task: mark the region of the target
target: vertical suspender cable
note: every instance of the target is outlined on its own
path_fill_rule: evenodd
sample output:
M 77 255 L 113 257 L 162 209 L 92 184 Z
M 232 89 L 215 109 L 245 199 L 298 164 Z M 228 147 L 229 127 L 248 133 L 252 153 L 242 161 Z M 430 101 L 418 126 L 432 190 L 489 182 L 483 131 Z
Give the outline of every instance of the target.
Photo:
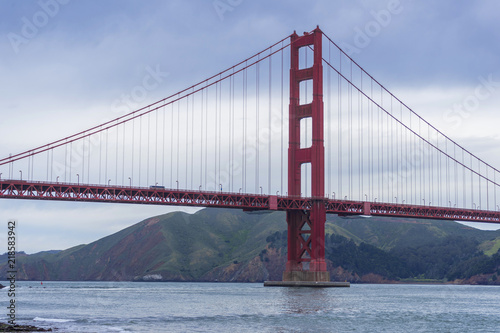
M 134 177 L 134 160 L 135 142 L 135 123 L 136 119 L 133 119 L 132 122 L 132 132 L 131 149 L 131 178 L 130 183 L 132 184 Z
M 420 190 L 421 196 L 425 196 L 425 163 L 424 144 L 423 140 L 420 140 L 420 144 L 419 153 L 421 157 L 420 158 L 419 169 L 420 167 Z M 423 136 L 421 128 L 421 121 L 419 121 L 419 133 L 422 137 Z M 419 201 L 418 197 L 416 200 Z
M 185 157 L 185 168 L 184 166 L 185 172 L 185 180 L 184 184 L 188 190 L 190 188 L 188 182 L 188 171 L 191 166 L 191 170 L 192 168 L 192 164 L 190 167 L 188 159 L 189 153 L 189 145 L 188 141 L 189 135 L 189 109 L 190 111 L 189 104 L 189 100 L 190 96 L 186 96 L 186 109 L 185 116 L 186 114 L 185 122 L 186 126 L 185 131 L 185 147 L 184 151 Z
M 81 182 L 83 183 L 85 179 L 85 136 L 84 136 L 81 141 L 82 141 L 82 148 L 81 152 L 82 156 L 82 163 L 81 178 Z
M 338 74 L 338 192 L 338 196 L 340 200 L 342 197 L 342 140 L 342 79 L 340 74 Z M 339 72 L 342 73 L 342 53 L 339 48 Z
M 230 140 L 228 140 L 229 155 L 228 164 L 228 168 L 230 173 L 229 178 L 229 188 L 230 192 L 233 192 L 234 170 L 234 148 L 233 150 L 234 144 L 234 78 L 234 68 L 233 73 L 230 79 L 230 84 L 229 95 L 230 101 L 229 110 L 230 126 L 229 130 Z
M 349 166 L 349 175 L 350 173 L 349 182 L 349 199 L 354 201 L 354 174 L 353 170 L 354 166 L 354 131 L 355 129 L 353 125 L 354 121 L 353 119 L 355 115 L 353 84 L 349 84 L 349 90 L 350 108 L 349 112 L 350 116 L 349 123 Z M 352 83 L 354 81 L 353 70 L 353 64 L 354 63 L 350 62 L 350 79 Z
M 221 159 L 222 151 L 221 147 L 222 119 L 222 82 L 220 83 L 219 96 L 219 115 L 218 122 L 219 120 L 218 129 L 218 184 L 222 183 L 221 180 Z M 220 75 L 219 80 L 221 77 Z
M 382 148 L 381 133 L 382 129 L 381 125 L 381 111 L 379 106 L 373 106 L 376 111 L 376 115 L 377 119 L 375 121 L 375 128 L 377 132 L 377 173 L 376 171 L 377 177 L 377 196 L 379 201 L 383 202 L 383 182 L 381 177 L 383 173 L 382 166 L 382 155 L 383 157 Z
M 220 117 L 219 112 L 219 82 L 217 82 L 215 86 L 215 124 L 214 143 L 214 147 L 215 151 L 214 158 L 214 180 L 217 184 L 215 184 L 215 188 L 217 189 L 217 185 L 221 182 L 217 182 L 217 177 L 220 176 L 217 172 L 217 160 L 218 162 L 217 154 L 220 154 L 220 151 L 216 148 L 218 148 L 218 117 Z
M 280 194 L 283 195 L 284 171 L 284 159 L 283 161 L 284 155 L 284 112 L 284 60 L 283 41 L 281 45 L 282 46 L 281 55 L 281 115 L 280 122 L 281 120 L 280 135 L 281 142 L 280 155 L 281 172 L 280 175 L 281 179 L 280 184 Z
M 481 187 L 481 177 L 479 176 L 481 173 L 481 166 L 479 158 L 477 158 L 478 164 L 478 183 L 479 201 L 479 206 L 480 208 L 482 204 L 481 203 L 482 196 Z
M 56 149 L 52 149 L 51 152 L 51 165 L 50 178 L 51 183 L 53 179 L 54 158 L 54 150 Z M 31 168 L 32 166 L 31 173 L 33 179 L 33 172 L 34 156 L 32 155 L 31 157 L 32 161 Z M 89 137 L 89 151 L 90 149 L 90 135 Z M 89 158 L 88 160 L 90 164 L 90 151 L 89 153 Z M 89 168 L 87 168 L 87 172 L 89 172 Z M 89 179 L 89 177 L 86 178 Z
M 166 124 L 167 108 L 163 106 L 162 111 L 163 118 L 162 127 L 162 149 L 161 153 L 162 163 L 162 185 L 165 185 L 165 159 L 166 149 L 165 145 L 166 139 Z
M 98 184 L 102 184 L 101 181 L 102 163 L 102 149 L 103 133 L 101 129 L 99 132 L 99 167 L 98 180 Z M 66 151 L 66 144 L 65 146 L 65 153 Z M 65 161 L 67 158 L 68 157 L 65 157 Z
M 158 180 L 157 170 L 158 164 L 158 110 L 156 110 L 155 113 L 155 156 L 155 161 L 154 166 L 155 164 L 154 177 L 154 183 L 156 184 Z
M 200 117 L 201 118 L 200 125 L 200 159 L 199 163 L 200 167 L 200 179 L 199 183 L 201 189 L 201 187 L 203 183 L 203 171 L 204 165 L 203 167 L 204 153 L 204 127 L 203 125 L 206 120 L 204 118 L 204 98 L 205 90 L 207 89 L 205 89 L 201 91 L 201 103 L 200 108 L 201 112 Z
M 488 168 L 489 167 L 485 166 L 486 169 L 485 174 L 486 180 L 485 178 L 486 184 L 486 209 L 489 210 L 489 202 L 488 197 L 489 199 L 489 193 L 488 189 L 489 189 L 488 183 L 489 183 L 487 179 L 488 179 Z
M 49 168 L 50 152 L 51 151 L 47 150 L 47 160 L 46 177 L 47 182 L 49 179 Z M 29 172 L 30 166 L 30 161 L 28 158 L 28 167 L 27 180 L 29 180 L 30 176 Z
M 143 117 L 141 115 L 139 118 L 139 143 L 138 162 L 138 186 L 141 186 L 142 164 L 143 159 L 142 156 L 142 121 Z M 106 177 L 105 182 L 107 178 Z
M 116 140 L 115 144 L 116 148 L 115 155 L 115 178 L 114 180 L 115 184 L 118 184 L 118 166 L 119 144 L 119 128 L 116 124 L 114 127 L 116 130 Z
M 72 176 L 72 162 L 73 156 L 72 142 L 70 142 L 69 155 L 69 182 L 71 182 Z
M 205 109 L 205 156 L 205 160 L 204 164 L 205 168 L 204 172 L 205 178 L 205 190 L 207 186 L 208 161 L 208 108 L 209 102 L 208 104 L 209 96 L 209 89 L 208 87 L 204 90 L 206 90 Z
M 362 101 L 363 97 L 359 91 L 358 92 L 358 150 L 358 163 L 359 167 L 358 168 L 359 172 L 358 174 L 359 188 L 359 192 L 358 197 L 359 195 L 360 200 L 364 200 L 363 194 L 364 190 L 364 180 L 363 147 L 363 118 Z M 363 90 L 363 73 L 364 72 L 360 71 L 360 89 Z
M 462 175 L 463 181 L 462 179 L 463 185 L 463 187 L 462 192 L 463 190 L 462 197 L 463 195 L 462 202 L 462 206 L 463 208 L 467 208 L 466 189 L 467 189 L 466 182 L 466 168 L 464 167 L 462 167 Z M 462 150 L 462 165 L 465 166 L 465 152 L 466 151 Z
M 179 167 L 180 151 L 179 153 L 180 147 L 180 100 L 178 100 L 177 103 L 177 124 L 176 133 L 175 137 L 177 142 L 177 147 L 176 151 L 177 155 L 176 160 L 176 183 L 177 189 L 179 186 Z
M 105 155 L 105 177 L 104 181 L 106 185 L 109 183 L 108 180 L 108 150 L 109 136 L 108 129 L 106 129 L 106 136 Z M 71 155 L 70 157 L 70 169 L 71 167 Z M 70 181 L 71 179 L 71 172 L 70 174 Z
M 171 108 L 170 137 L 170 187 L 173 188 L 173 153 L 174 147 L 173 143 L 174 133 L 174 103 L 171 104 Z
M 328 157 L 328 175 L 327 173 L 328 181 L 327 198 L 332 191 L 332 171 L 331 173 L 332 167 L 332 132 L 331 123 L 332 101 L 332 97 L 331 76 L 331 72 L 330 68 L 327 68 L 328 72 L 327 71 L 328 88 L 327 86 L 328 94 L 328 98 L 327 121 L 327 127 L 328 145 L 327 149 Z M 331 64 L 331 43 L 328 43 L 328 60 Z
M 150 181 L 149 180 L 150 165 L 149 167 L 150 160 L 150 134 L 151 130 L 150 123 L 150 113 L 148 113 L 147 130 L 147 146 L 146 171 L 146 186 L 148 186 Z
M 242 101 L 243 99 L 243 167 L 242 188 L 245 193 L 246 191 L 246 170 L 247 172 L 246 157 L 247 153 L 246 151 L 247 129 L 247 71 L 246 66 L 247 68 L 247 62 L 245 62 L 245 69 L 243 72 L 243 96 Z
M 121 168 L 122 172 L 122 181 L 121 183 L 123 187 L 125 184 L 124 180 L 125 176 L 125 156 L 126 148 L 125 150 L 126 145 L 125 140 L 126 142 L 126 123 L 123 123 L 122 126 L 122 164 Z
M 91 138 L 89 134 L 88 139 L 88 144 L 87 151 L 88 155 L 87 164 L 87 181 L 90 185 L 90 176 L 91 154 L 92 153 L 91 148 Z M 52 175 L 51 178 L 52 180 Z
M 260 74 L 260 62 L 258 62 L 255 66 L 256 70 L 256 130 L 255 147 L 256 151 L 255 174 L 255 193 L 258 193 L 259 185 L 259 171 L 260 167 L 259 158 L 259 152 L 260 148 L 259 141 L 259 137 L 260 133 L 259 128 L 259 108 L 260 98 L 259 100 L 260 94 L 259 88 Z M 258 59 L 260 61 L 260 55 L 259 54 Z
M 271 162 L 271 153 L 272 155 L 271 149 L 272 129 L 271 125 L 272 105 L 272 57 L 269 57 L 269 98 L 268 121 L 268 195 L 272 194 L 271 187 L 272 182 L 272 178 L 271 171 L 272 173 Z M 270 48 L 270 52 L 271 54 L 271 50 Z

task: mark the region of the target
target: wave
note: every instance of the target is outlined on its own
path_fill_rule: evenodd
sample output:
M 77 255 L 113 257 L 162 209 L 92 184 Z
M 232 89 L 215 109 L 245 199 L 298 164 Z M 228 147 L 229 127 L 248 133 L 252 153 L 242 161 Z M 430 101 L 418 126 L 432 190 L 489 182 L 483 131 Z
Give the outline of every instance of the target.
M 64 319 L 50 318 L 46 318 L 36 317 L 32 320 L 37 321 L 47 322 L 60 323 L 73 322 L 77 320 L 69 319 Z

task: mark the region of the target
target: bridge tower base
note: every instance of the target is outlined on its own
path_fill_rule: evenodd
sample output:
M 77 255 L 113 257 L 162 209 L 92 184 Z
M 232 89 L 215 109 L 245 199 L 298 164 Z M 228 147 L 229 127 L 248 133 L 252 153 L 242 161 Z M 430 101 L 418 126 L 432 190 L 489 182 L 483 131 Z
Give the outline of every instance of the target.
M 297 282 L 300 281 L 309 282 L 313 281 L 322 282 L 330 282 L 330 275 L 328 271 L 307 271 L 301 270 L 303 271 L 285 271 L 283 274 L 283 281 Z

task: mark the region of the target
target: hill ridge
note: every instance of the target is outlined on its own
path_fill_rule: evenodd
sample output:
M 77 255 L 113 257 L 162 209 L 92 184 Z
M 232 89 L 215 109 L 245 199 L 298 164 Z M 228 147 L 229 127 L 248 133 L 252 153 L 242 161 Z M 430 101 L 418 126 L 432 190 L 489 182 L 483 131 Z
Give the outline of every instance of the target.
M 47 251 L 19 258 L 18 279 L 47 280 L 114 280 L 139 281 L 143 280 L 180 281 L 261 281 L 267 279 L 280 279 L 286 260 L 286 225 L 284 212 L 271 212 L 263 214 L 249 214 L 242 211 L 217 208 L 205 208 L 193 214 L 175 212 L 151 217 L 86 245 L 80 245 L 61 251 Z M 361 282 L 364 275 L 374 274 L 383 279 L 413 278 L 415 274 L 432 276 L 430 272 L 420 274 L 417 268 L 419 261 L 414 256 L 423 255 L 427 249 L 452 249 L 454 241 L 468 244 L 469 254 L 460 253 L 467 260 L 476 260 L 475 265 L 486 260 L 485 251 L 492 258 L 496 253 L 500 231 L 480 231 L 452 221 L 440 221 L 405 219 L 394 220 L 380 217 L 347 219 L 329 215 L 326 226 L 329 270 L 334 278 Z M 449 267 L 442 267 L 441 271 L 453 268 L 463 262 L 450 259 Z M 441 273 L 433 276 L 441 279 L 446 277 Z M 392 268 L 385 267 L 387 262 L 394 263 Z

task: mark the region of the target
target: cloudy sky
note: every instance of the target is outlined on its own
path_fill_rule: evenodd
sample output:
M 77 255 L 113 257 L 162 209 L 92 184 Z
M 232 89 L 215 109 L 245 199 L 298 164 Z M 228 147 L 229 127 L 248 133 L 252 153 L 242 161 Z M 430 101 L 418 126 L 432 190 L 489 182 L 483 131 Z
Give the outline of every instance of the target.
M 445 133 L 494 166 L 500 166 L 500 133 L 498 129 L 500 96 L 500 2 L 493 0 L 478 1 L 382 0 L 373 1 L 339 0 L 278 0 L 264 1 L 234 0 L 106 1 L 50 0 L 27 1 L 5 0 L 0 2 L 0 158 L 74 133 L 116 116 L 116 105 L 122 102 L 120 97 L 138 86 L 151 68 L 161 73 L 158 83 L 141 101 L 135 101 L 131 107 L 139 107 L 182 89 L 238 62 L 296 31 L 300 33 L 314 29 L 317 25 L 378 80 L 419 114 Z M 8 219 L 16 219 L 19 225 L 18 249 L 30 253 L 43 250 L 59 249 L 90 242 L 151 216 L 171 211 L 169 207 L 0 200 L 0 220 L 6 228 Z

